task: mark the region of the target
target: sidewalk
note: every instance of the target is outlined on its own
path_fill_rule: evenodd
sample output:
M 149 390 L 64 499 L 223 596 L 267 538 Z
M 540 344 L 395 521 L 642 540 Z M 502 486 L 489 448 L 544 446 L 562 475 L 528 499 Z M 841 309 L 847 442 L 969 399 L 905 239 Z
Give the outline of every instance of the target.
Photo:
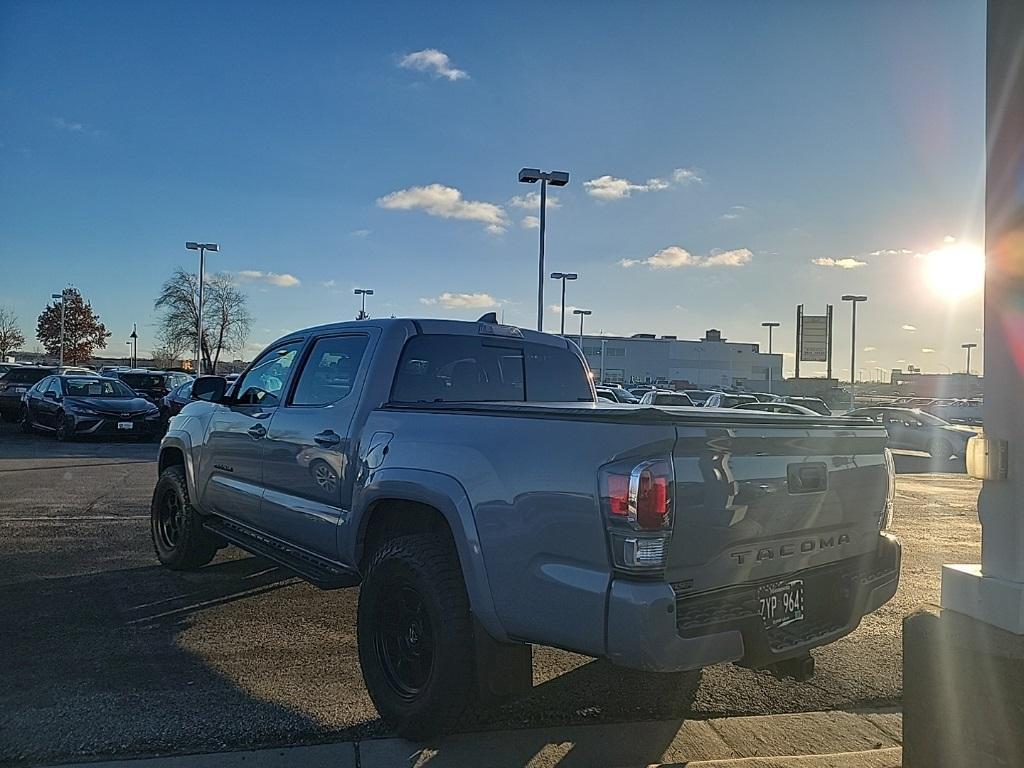
M 658 765 L 698 768 L 899 768 L 901 761 L 902 715 L 897 712 L 852 713 L 835 711 L 786 715 L 720 718 L 707 720 L 663 721 L 458 734 L 426 747 L 399 739 L 370 739 L 365 741 L 251 751 L 75 764 L 64 768 L 362 768 L 524 768 L 629 768 Z

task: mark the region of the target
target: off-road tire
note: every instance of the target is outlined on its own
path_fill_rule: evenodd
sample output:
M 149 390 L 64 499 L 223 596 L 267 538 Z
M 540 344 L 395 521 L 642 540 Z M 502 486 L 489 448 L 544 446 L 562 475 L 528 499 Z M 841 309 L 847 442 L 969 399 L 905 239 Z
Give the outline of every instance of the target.
M 175 570 L 195 570 L 209 563 L 215 556 L 222 543 L 222 539 L 204 528 L 201 515 L 191 506 L 184 469 L 181 465 L 171 465 L 162 472 L 155 488 L 151 504 L 151 535 L 155 551 L 161 563 Z
M 358 651 L 366 687 L 382 719 L 402 737 L 419 741 L 453 730 L 477 694 L 473 628 L 465 584 L 452 541 L 443 534 L 409 534 L 385 541 L 373 556 L 359 595 L 357 629 Z M 421 652 L 429 645 L 429 671 L 420 687 L 408 684 L 411 673 L 404 675 L 392 657 L 406 653 L 414 654 L 417 641 Z M 410 594 L 422 604 L 418 612 L 408 608 Z

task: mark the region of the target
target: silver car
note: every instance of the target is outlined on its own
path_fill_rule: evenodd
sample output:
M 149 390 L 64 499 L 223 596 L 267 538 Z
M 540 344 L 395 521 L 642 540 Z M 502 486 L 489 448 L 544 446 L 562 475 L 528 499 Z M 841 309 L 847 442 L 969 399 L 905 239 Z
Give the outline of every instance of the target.
M 916 409 L 883 407 L 857 409 L 849 412 L 847 416 L 855 417 L 860 416 L 869 418 L 885 426 L 889 435 L 889 448 L 922 451 L 929 453 L 933 458 L 945 461 L 954 456 L 961 458 L 966 456 L 967 441 L 978 433 L 969 427 L 957 426 L 926 412 Z

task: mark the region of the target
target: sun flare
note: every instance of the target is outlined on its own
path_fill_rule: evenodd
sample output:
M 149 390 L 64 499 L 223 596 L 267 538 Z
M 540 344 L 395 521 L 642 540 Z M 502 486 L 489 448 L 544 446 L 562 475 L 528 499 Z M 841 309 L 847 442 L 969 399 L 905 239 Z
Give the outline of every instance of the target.
M 984 282 L 985 266 L 984 253 L 980 247 L 966 242 L 951 242 L 936 250 L 925 255 L 925 278 L 932 291 L 940 297 L 950 300 L 957 300 L 975 294 L 982 289 Z

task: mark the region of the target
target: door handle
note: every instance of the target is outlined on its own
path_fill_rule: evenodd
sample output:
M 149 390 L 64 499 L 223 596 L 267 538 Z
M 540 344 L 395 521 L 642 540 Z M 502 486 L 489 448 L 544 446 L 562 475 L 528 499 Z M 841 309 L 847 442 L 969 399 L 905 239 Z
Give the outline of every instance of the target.
M 267 434 L 267 429 L 261 424 L 255 424 L 247 430 L 248 434 L 255 439 L 259 439 L 263 437 Z
M 334 447 L 340 444 L 341 440 L 341 436 L 336 433 L 332 430 L 326 430 L 313 436 L 313 441 L 322 447 Z

